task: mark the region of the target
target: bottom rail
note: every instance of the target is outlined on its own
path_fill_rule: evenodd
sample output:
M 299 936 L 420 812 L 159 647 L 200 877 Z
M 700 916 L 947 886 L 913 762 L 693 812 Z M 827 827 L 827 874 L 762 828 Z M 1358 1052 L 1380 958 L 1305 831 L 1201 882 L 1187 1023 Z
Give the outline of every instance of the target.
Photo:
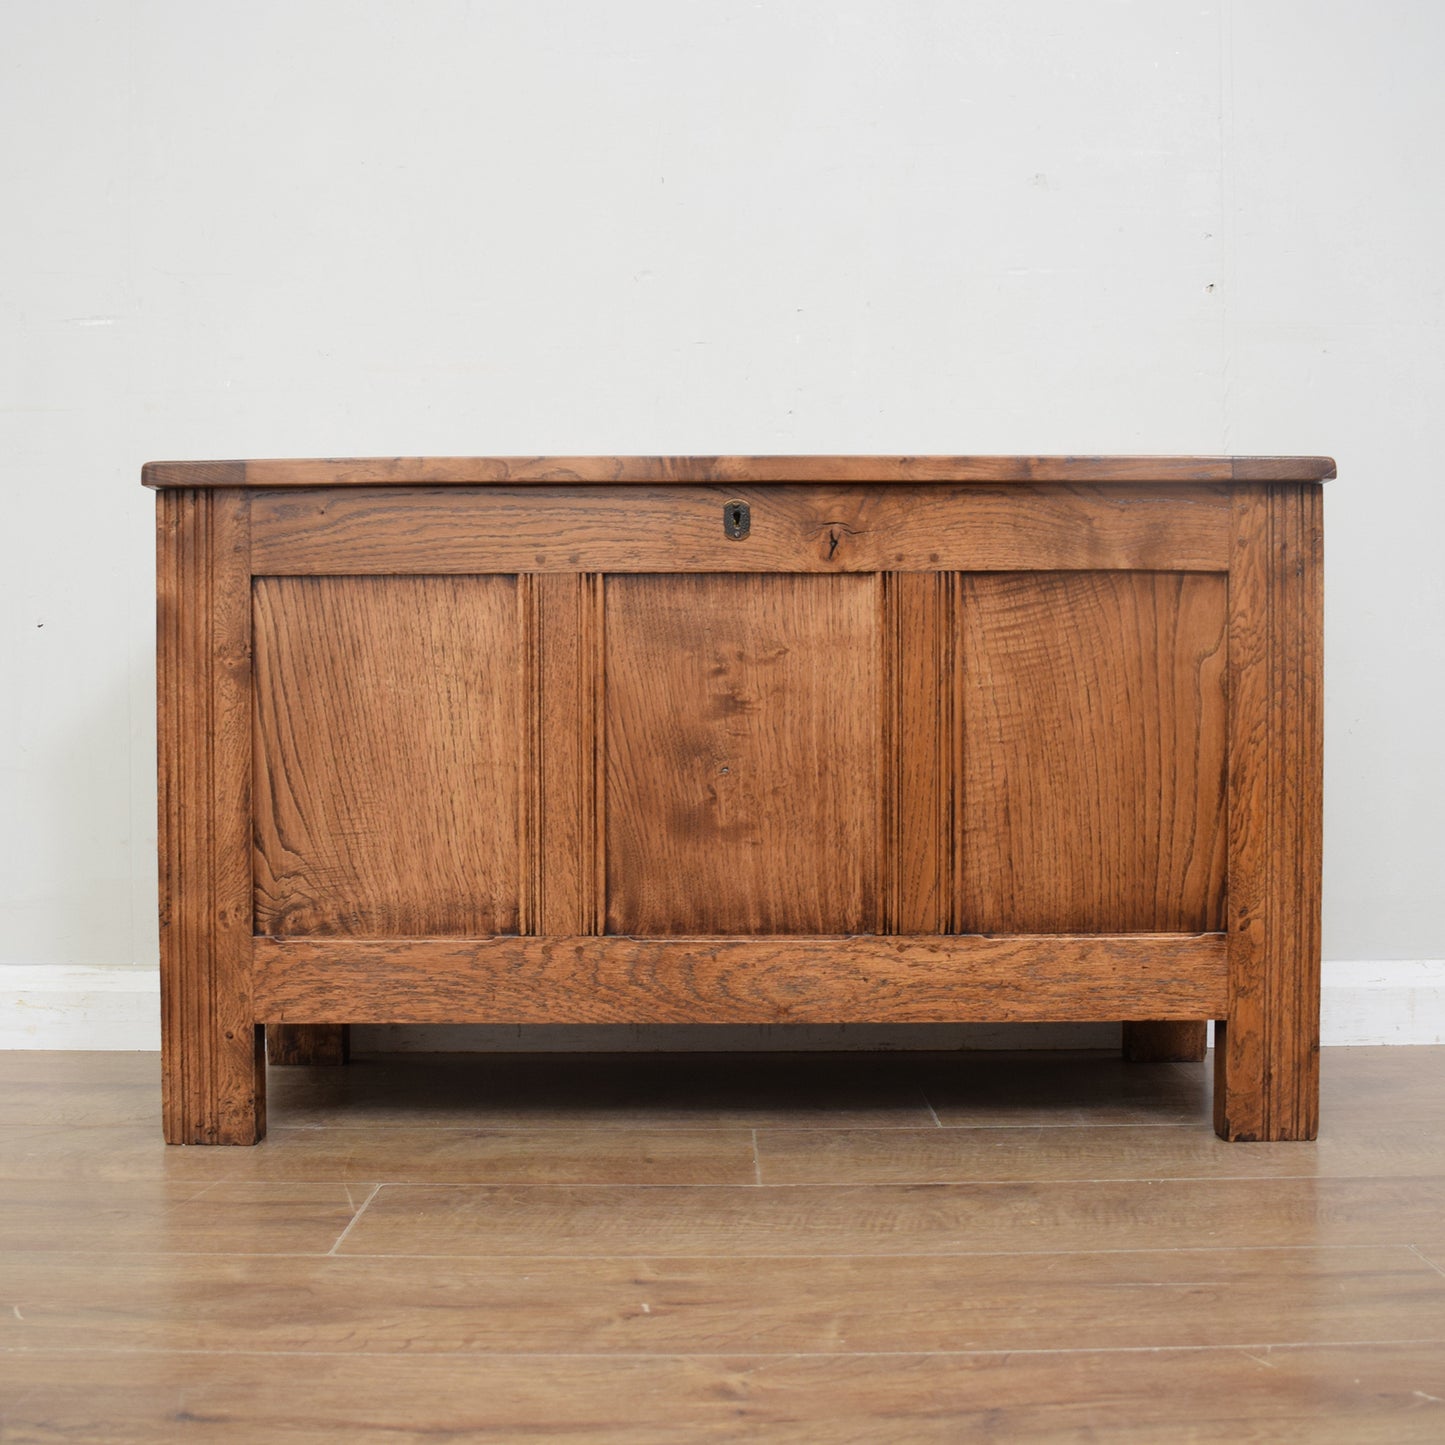
M 1228 1000 L 1226 951 L 1223 933 L 1098 935 L 961 935 L 713 937 L 709 938 L 527 937 L 373 939 L 256 937 L 252 957 L 255 1018 L 271 1022 L 583 1024 L 648 1023 L 855 1023 L 1169 1020 L 1223 1018 Z

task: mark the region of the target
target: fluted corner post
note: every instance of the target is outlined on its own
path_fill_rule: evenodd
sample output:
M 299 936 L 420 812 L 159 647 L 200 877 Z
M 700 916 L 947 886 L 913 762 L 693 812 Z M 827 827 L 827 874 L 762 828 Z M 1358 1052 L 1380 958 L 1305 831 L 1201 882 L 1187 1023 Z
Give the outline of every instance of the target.
M 1216 1031 L 1215 1128 L 1230 1140 L 1301 1140 L 1315 1138 L 1318 1128 L 1322 808 L 1322 487 L 1317 483 L 1290 482 L 1240 487 L 1235 491 L 1229 585 L 1227 942 L 1229 973 L 1228 1015 Z
M 251 1007 L 252 898 L 250 801 L 252 753 L 249 496 L 239 488 L 166 488 L 158 491 L 158 738 L 162 1053 L 164 1132 L 167 1143 L 254 1144 L 265 1132 L 264 1033 Z

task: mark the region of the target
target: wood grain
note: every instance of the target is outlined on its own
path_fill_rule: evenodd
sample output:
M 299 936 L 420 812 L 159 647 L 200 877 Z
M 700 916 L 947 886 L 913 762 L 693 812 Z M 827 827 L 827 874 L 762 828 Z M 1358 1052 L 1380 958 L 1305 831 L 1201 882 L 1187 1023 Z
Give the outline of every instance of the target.
M 48 1180 L 0 1184 L 0 1390 L 6 1439 L 390 1441 L 427 1437 L 671 1442 L 678 1440 L 1022 1440 L 1438 1442 L 1445 1413 L 1445 1277 L 1440 1273 L 1445 1049 L 1327 1049 L 1322 1065 L 1331 1123 L 1320 1143 L 1231 1147 L 1210 1139 L 1198 1068 L 1130 1066 L 1108 1055 L 675 1058 L 541 1057 L 363 1060 L 351 1070 L 285 1070 L 272 1109 L 307 1119 L 254 1150 L 167 1150 L 136 1117 L 135 1095 L 156 1089 L 156 1055 L 0 1053 L 0 1118 L 42 1140 Z M 1077 1109 L 1070 1128 L 827 1130 L 827 1112 L 902 1118 L 898 1080 L 923 1079 L 942 1116 L 976 1091 L 1028 1123 L 1047 1101 Z M 468 1161 L 434 1116 L 512 1109 L 517 1127 L 487 1147 L 503 1169 L 557 1170 L 553 1186 L 406 1187 L 412 1168 L 461 1178 Z M 706 1187 L 567 1185 L 561 1177 L 669 1174 L 685 1159 L 742 1162 L 752 1114 L 765 1182 Z M 1189 1088 L 1193 1111 L 1169 1129 L 1116 1128 L 1144 1102 Z M 308 1159 L 323 1171 L 378 1164 L 384 1186 L 304 1183 Z M 647 1097 L 655 1128 L 615 1130 L 616 1113 Z M 0 1139 L 0 1168 L 24 1165 L 25 1140 Z
M 884 856 L 880 869 L 885 885 L 885 931 L 901 933 L 956 932 L 957 875 L 962 864 L 957 821 L 961 775 L 962 674 L 955 664 L 960 579 L 957 574 L 885 573 L 885 658 L 889 661 L 886 699 Z
M 1222 1011 L 1226 993 L 1222 935 L 1121 935 L 675 938 L 523 938 L 399 940 L 256 938 L 253 957 L 257 1005 L 265 1017 L 288 1022 L 317 1022 L 343 1015 L 353 1022 L 609 1023 L 614 1022 L 798 1023 L 917 1022 L 974 1018 L 1000 1021 L 1111 1020 L 1134 1016 L 1192 1019 Z
M 535 745 L 529 779 L 535 794 L 535 916 L 528 931 L 549 935 L 581 935 L 600 931 L 602 856 L 599 755 L 602 694 L 602 577 L 586 574 L 537 574 L 525 579 L 533 593 L 535 612 L 530 665 L 534 691 Z
M 589 1184 L 755 1184 L 753 1130 L 740 1121 L 730 1128 L 601 1127 L 585 1122 L 573 1127 L 501 1129 L 420 1123 L 415 1127 L 315 1127 L 283 1125 L 275 1114 L 263 1150 L 172 1150 L 164 1171 L 167 1181 L 227 1181 L 341 1183 L 366 1191 L 375 1180 L 468 1184 L 522 1183 Z M 154 1178 L 157 1172 L 154 1140 L 141 1138 L 137 1129 L 97 1131 L 90 1139 L 0 1128 L 0 1179 L 77 1180 L 86 1184 Z M 407 1110 L 414 1120 L 425 1121 L 424 1106 Z
M 966 577 L 962 588 L 960 667 L 964 680 L 961 923 L 977 932 L 1208 931 L 1222 926 L 1225 855 L 1225 583 L 1214 576 L 1089 574 Z
M 1445 1210 L 1445 1179 L 1322 1179 L 1306 1178 L 1155 1179 L 1146 1190 L 1136 1180 L 1096 1181 L 738 1188 L 706 1186 L 387 1186 L 352 1228 L 337 1252 L 358 1255 L 431 1254 L 458 1257 L 546 1255 L 691 1256 L 902 1255 L 1199 1248 L 1226 1238 L 1235 1249 L 1401 1245 L 1434 1229 Z
M 650 1445 L 765 1438 L 772 1445 L 856 1445 L 860 1440 L 952 1445 L 969 1438 L 1038 1442 L 1287 1441 L 1323 1445 L 1439 1445 L 1445 1371 L 1435 1342 L 1393 1344 L 1119 1352 L 1084 1347 L 1067 1353 L 977 1352 L 778 1358 L 763 1354 L 670 1354 L 626 1358 L 389 1356 L 318 1361 L 312 1356 L 61 1353 L 0 1357 L 0 1379 L 17 1402 L 6 1416 L 20 1439 L 81 1439 L 101 1421 L 106 1441 L 159 1445 L 195 1441 L 200 1419 L 210 1440 L 248 1445 L 256 1440 L 334 1441 L 340 1429 L 355 1445 L 392 1445 L 399 1440 L 493 1438 L 607 1445 Z
M 1198 1059 L 1205 1016 L 1222 1018 L 1217 1124 L 1231 1138 L 1305 1137 L 1315 1130 L 1319 934 L 1319 491 L 1334 464 L 1323 458 L 542 458 L 155 464 L 144 480 L 160 488 L 162 833 L 168 1137 L 254 1139 L 262 1129 L 258 1025 L 275 1025 L 276 1058 L 335 1056 L 345 1022 L 808 1023 L 1124 1019 L 1128 1059 Z M 725 502 L 752 507 L 746 540 L 725 535 Z
M 1038 1442 L 1287 1441 L 1323 1445 L 1438 1445 L 1444 1420 L 1445 1366 L 1434 1341 L 1397 1344 L 1172 1350 L 906 1354 L 778 1358 L 764 1354 L 669 1354 L 626 1358 L 385 1356 L 318 1360 L 311 1356 L 163 1353 L 146 1356 L 77 1351 L 0 1356 L 0 1383 L 15 1401 L 6 1417 L 19 1439 L 80 1439 L 100 1428 L 106 1441 L 158 1445 L 195 1441 L 202 1420 L 208 1441 L 282 1440 L 301 1445 L 344 1437 L 357 1445 L 392 1445 L 399 1440 L 493 1438 L 607 1445 L 651 1445 L 766 1438 L 770 1445 L 856 1445 L 861 1440 L 953 1444 L 969 1438 Z
M 372 1179 L 468 1184 L 479 1183 L 602 1183 L 606 1185 L 709 1183 L 752 1186 L 757 1177 L 752 1129 L 599 1129 L 585 1125 L 571 1129 L 436 1129 L 422 1124 L 412 1129 L 326 1129 L 319 1140 L 310 1129 L 273 1129 L 262 1156 L 251 1150 L 231 1178 L 351 1182 L 354 1186 Z
M 894 1060 L 900 1080 L 843 1092 L 842 1079 L 879 1073 L 878 1060 L 855 1048 L 851 1056 L 771 1076 L 774 1084 L 729 1090 L 717 1081 L 727 1068 L 769 1079 L 756 1055 L 656 1059 L 650 1090 L 643 1074 L 630 1080 L 596 1055 L 583 1068 L 564 1055 L 532 1056 L 527 1069 L 491 1069 L 482 1055 L 472 1067 L 388 1062 L 389 1096 L 376 1087 L 343 1095 L 317 1087 L 273 1090 L 265 1149 L 176 1149 L 162 1155 L 150 1119 L 76 1129 L 0 1125 L 0 1179 L 99 1183 L 156 1179 L 203 1184 L 214 1180 L 492 1184 L 935 1184 L 1189 1178 L 1427 1178 L 1445 1175 L 1445 1137 L 1393 1119 L 1326 1132 L 1310 1150 L 1283 1141 L 1238 1149 L 1212 1134 L 1204 1091 L 1157 1077 L 1149 1093 L 1122 1088 L 1094 1059 L 1023 1081 L 1027 1061 L 991 1056 L 983 1065 L 1011 1077 L 1004 1088 L 974 1091 L 938 1084 L 950 1064 L 938 1056 L 926 1097 L 945 1123 L 940 1127 L 900 1084 L 919 1075 L 912 1059 Z M 1439 1263 L 1445 1226 L 1410 1242 Z M 376 1066 L 375 1056 L 358 1061 L 358 1072 Z
M 1237 482 L 1288 482 L 1319 483 L 1336 477 L 1336 464 L 1332 458 L 1321 457 L 1252 456 L 1231 458 L 1232 481 Z
M 517 932 L 525 900 L 523 752 L 528 740 L 524 724 L 523 641 L 515 579 L 507 577 L 380 578 L 261 578 L 256 581 L 255 921 L 258 931 L 279 935 L 442 936 Z
M 164 1133 L 168 1143 L 252 1144 L 265 1133 L 264 1044 L 250 1000 L 251 872 L 250 850 L 251 644 L 248 496 L 235 490 L 178 490 L 158 495 L 157 569 L 158 771 L 161 986 Z
M 61 1133 L 84 1127 L 103 1117 L 106 1121 L 147 1125 L 146 1142 L 154 1146 L 155 1101 L 164 1084 L 161 1056 L 151 1052 L 40 1051 L 46 1054 L 44 1070 L 37 1069 L 37 1050 L 8 1050 L 0 1052 L 0 1127 L 29 1130 L 41 1129 Z M 188 1151 L 166 1151 L 180 1156 Z
M 1326 457 L 1134 456 L 777 456 L 652 456 L 424 457 L 219 461 L 161 461 L 145 464 L 142 484 L 152 487 L 252 486 L 261 487 L 589 482 L 615 483 L 852 482 L 1147 482 L 1154 483 L 1294 480 L 1318 481 L 1335 476 L 1335 462 Z
M 369 1190 L 364 1186 L 303 1181 L 177 1181 L 155 1177 L 129 1180 L 0 1180 L 0 1219 L 4 1220 L 4 1248 L 18 1252 L 58 1249 L 118 1255 L 149 1254 L 189 1255 L 222 1252 L 287 1255 L 327 1253 L 354 1219 Z
M 1445 1325 L 1445 1280 L 1407 1248 L 1150 1251 L 1047 1254 L 727 1258 L 348 1258 L 196 1257 L 181 1275 L 172 1260 L 143 1256 L 118 1258 L 97 1271 L 94 1260 L 58 1253 L 1 1257 L 10 1295 L 24 1302 L 25 1322 L 0 1314 L 0 1348 L 31 1352 L 75 1345 L 114 1350 L 258 1351 L 323 1355 L 499 1355 L 558 1354 L 604 1356 L 746 1350 L 765 1357 L 801 1353 L 841 1356 L 904 1351 L 1031 1350 L 1198 1348 L 1296 1338 L 1358 1342 L 1429 1338 Z
M 1355 1128 L 1336 1138 L 1323 1137 L 1316 1148 L 1302 1151 L 1286 1141 L 1239 1149 L 1201 1128 L 1205 1112 L 1195 1103 L 1186 1125 L 1153 1122 L 1142 1107 L 1128 1125 L 1120 1126 L 1122 1090 L 1098 1086 L 1069 1122 L 1054 1122 L 1058 1105 L 1067 1102 L 1066 1083 L 1056 1074 L 1049 1089 L 1013 1090 L 1009 1096 L 1017 1103 L 1016 1124 L 974 1125 L 970 1120 L 988 1117 L 989 1110 L 956 1106 L 939 1114 L 957 1122 L 942 1127 L 757 1129 L 759 1176 L 762 1185 L 935 1184 L 1024 1181 L 1263 1178 L 1409 1178 L 1445 1176 L 1445 1139 L 1422 1135 L 1418 1129 L 1382 1122 L 1377 1129 Z M 1075 1079 L 1088 1079 L 1088 1071 L 1074 1066 Z M 248 1152 L 240 1157 L 246 1167 L 257 1156 Z
M 528 572 L 686 573 L 1093 569 L 1223 570 L 1228 566 L 1229 488 L 1215 484 L 1150 490 L 1128 485 L 910 486 L 794 484 L 778 486 L 563 486 L 273 491 L 254 494 L 252 567 L 257 574 L 453 574 Z M 745 541 L 730 540 L 723 529 L 724 505 L 733 499 L 749 502 L 752 526 Z
M 876 578 L 712 575 L 693 577 L 609 577 L 606 581 L 606 929 L 614 935 L 836 934 L 877 931 L 880 765 L 879 592 Z
M 347 1024 L 269 1024 L 265 1031 L 268 1064 L 282 1066 L 339 1065 L 349 1062 L 350 1044 L 350 1030 Z
M 1318 1130 L 1319 989 L 1322 826 L 1322 542 L 1321 487 L 1306 484 L 1240 489 L 1235 498 L 1236 529 L 1229 590 L 1230 661 L 1229 668 L 1229 896 L 1230 1004 L 1228 1018 L 1216 1042 L 1216 1128 L 1227 1139 L 1310 1139 Z
M 1204 1059 L 1207 1048 L 1207 1020 L 1177 1022 L 1154 1020 L 1150 1021 L 1131 1021 L 1124 1024 L 1122 1047 L 1123 1056 L 1133 1062 L 1199 1062 Z

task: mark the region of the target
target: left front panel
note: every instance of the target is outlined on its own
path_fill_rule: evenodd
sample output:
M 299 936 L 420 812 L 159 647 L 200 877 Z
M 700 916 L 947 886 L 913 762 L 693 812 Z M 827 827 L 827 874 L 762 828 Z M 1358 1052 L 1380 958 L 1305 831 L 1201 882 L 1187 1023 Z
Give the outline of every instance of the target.
M 381 576 L 262 576 L 254 578 L 254 920 L 256 933 L 275 936 L 433 937 L 514 934 L 523 931 L 526 819 L 520 782 L 528 737 L 523 599 L 515 575 Z

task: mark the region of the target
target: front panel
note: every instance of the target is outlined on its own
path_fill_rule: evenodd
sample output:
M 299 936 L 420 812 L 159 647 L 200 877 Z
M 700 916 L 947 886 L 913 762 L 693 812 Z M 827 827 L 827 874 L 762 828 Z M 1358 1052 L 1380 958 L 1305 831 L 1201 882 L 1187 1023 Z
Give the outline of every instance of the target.
M 605 760 L 606 932 L 631 935 L 843 934 L 878 932 L 880 781 L 882 770 L 879 579 L 875 576 L 715 575 L 611 577 L 605 583 Z
M 1218 575 L 1113 572 L 965 576 L 962 580 L 956 655 L 962 689 L 958 920 L 962 932 L 1019 933 L 1211 931 L 1224 926 L 1226 582 Z
M 1208 932 L 1223 926 L 1226 580 L 1210 573 L 1068 572 L 995 574 L 681 574 L 266 577 L 255 578 L 255 926 L 258 933 L 382 938 L 597 933 L 642 937 L 786 935 Z
M 519 841 L 526 692 L 516 578 L 503 576 L 254 579 L 254 875 L 256 931 L 269 935 L 442 936 L 516 933 L 525 880 Z

